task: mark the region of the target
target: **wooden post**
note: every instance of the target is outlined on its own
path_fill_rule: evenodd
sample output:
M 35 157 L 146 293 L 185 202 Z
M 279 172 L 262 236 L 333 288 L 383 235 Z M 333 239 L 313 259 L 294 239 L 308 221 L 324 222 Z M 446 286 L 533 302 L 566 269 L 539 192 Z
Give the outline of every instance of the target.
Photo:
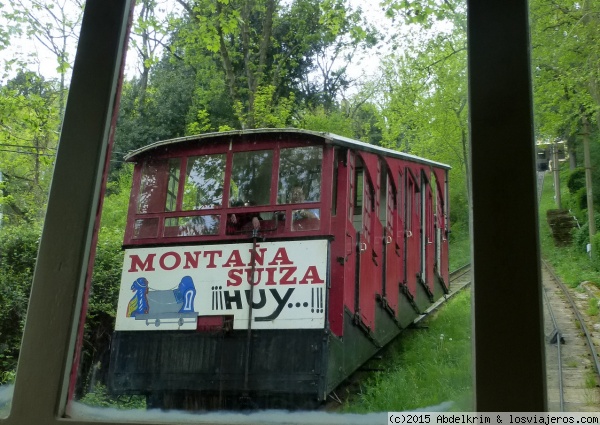
M 561 198 L 560 183 L 560 175 L 558 155 L 558 143 L 555 141 L 552 147 L 553 157 L 552 159 L 553 161 L 554 185 L 555 189 L 555 199 L 556 205 L 559 210 L 562 208 Z
M 589 253 L 590 257 L 592 253 L 591 249 L 592 239 L 596 232 L 596 229 L 594 215 L 593 194 L 592 185 L 592 175 L 590 155 L 589 138 L 590 131 L 589 127 L 589 123 L 585 114 L 582 118 L 583 129 L 584 159 L 585 173 L 588 216 L 589 238 L 590 249 Z

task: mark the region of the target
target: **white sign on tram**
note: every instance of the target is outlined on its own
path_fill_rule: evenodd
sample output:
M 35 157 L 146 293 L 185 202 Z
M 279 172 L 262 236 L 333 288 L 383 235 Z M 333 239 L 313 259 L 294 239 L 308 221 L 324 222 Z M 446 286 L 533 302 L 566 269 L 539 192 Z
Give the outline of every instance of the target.
M 252 243 L 129 249 L 125 251 L 115 330 L 196 330 L 199 317 L 229 316 L 233 318 L 233 329 L 248 329 L 249 306 L 252 302 L 251 329 L 297 329 L 324 328 L 325 314 L 328 242 L 324 240 L 272 242 L 257 243 L 253 267 L 251 257 Z

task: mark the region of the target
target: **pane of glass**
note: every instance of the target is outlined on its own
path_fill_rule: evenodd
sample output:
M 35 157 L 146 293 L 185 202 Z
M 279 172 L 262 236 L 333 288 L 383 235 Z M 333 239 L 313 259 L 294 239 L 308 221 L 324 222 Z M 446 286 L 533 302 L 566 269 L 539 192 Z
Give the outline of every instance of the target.
M 167 196 L 165 208 L 165 211 L 175 211 L 176 207 L 179 184 L 180 164 L 181 160 L 179 158 L 169 159 L 169 173 L 167 191 Z
M 297 231 L 318 230 L 320 226 L 320 209 L 302 209 L 300 210 L 293 210 L 292 215 L 292 230 Z
M 210 208 L 217 208 L 221 207 L 223 198 L 223 189 L 226 158 L 225 154 L 219 154 L 215 155 L 207 155 L 188 158 L 187 165 L 187 176 L 184 190 L 182 210 L 194 210 Z
M 269 204 L 270 200 L 272 167 L 273 163 L 273 150 L 265 150 L 263 151 L 241 152 L 233 154 L 233 165 L 230 183 L 230 187 L 229 206 L 242 206 L 265 205 Z
M 286 204 L 308 202 L 318 202 L 320 199 L 321 181 L 322 159 L 322 148 L 318 147 L 299 147 L 293 148 L 281 149 L 280 156 L 278 188 L 278 204 Z
M 202 216 L 194 216 L 170 218 L 165 219 L 164 237 L 189 236 L 214 235 L 219 233 L 220 215 L 204 215 Z
M 261 232 L 266 232 L 283 231 L 285 226 L 285 211 L 277 211 L 273 212 L 245 212 L 228 214 L 226 233 L 227 235 L 242 234 L 246 234 L 252 231 L 255 227 Z
M 134 238 L 138 239 L 145 238 L 156 238 L 158 235 L 158 230 L 159 218 L 149 218 L 147 219 L 136 219 L 134 227 Z
M 144 163 L 142 170 L 140 190 L 138 197 L 137 213 L 151 213 L 164 211 L 165 205 L 165 193 L 163 189 L 167 177 L 168 165 L 166 160 L 149 161 Z

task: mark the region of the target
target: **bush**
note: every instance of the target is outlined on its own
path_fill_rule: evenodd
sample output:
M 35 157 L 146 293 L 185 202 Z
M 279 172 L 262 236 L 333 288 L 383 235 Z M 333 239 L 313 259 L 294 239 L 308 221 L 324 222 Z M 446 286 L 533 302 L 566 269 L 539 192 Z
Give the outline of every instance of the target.
M 28 225 L 6 227 L 0 231 L 0 304 L 2 308 L 0 312 L 0 374 L 5 382 L 7 376 L 13 372 L 16 366 L 27 308 L 41 231 L 40 226 Z
M 579 251 L 586 252 L 586 248 L 589 241 L 589 227 L 587 222 L 582 224 L 580 228 L 574 230 L 573 237 L 573 244 L 575 248 Z M 600 230 L 600 213 L 595 213 L 594 218 L 595 218 L 596 228 Z
M 577 192 L 581 189 L 585 189 L 586 185 L 585 178 L 585 168 L 576 168 L 569 173 L 567 180 L 567 186 L 571 194 L 575 194 Z
M 123 409 L 146 409 L 146 401 L 144 396 L 126 396 L 114 397 L 109 395 L 105 386 L 98 383 L 94 387 L 94 389 L 88 393 L 82 398 L 79 401 L 89 406 L 98 407 L 105 407 Z
M 574 194 L 572 198 L 573 198 L 573 203 L 575 208 L 579 213 L 583 213 L 587 208 L 587 191 L 585 187 L 578 189 Z
M 592 248 L 592 260 L 594 264 L 594 266 L 598 269 L 600 269 L 600 233 L 596 233 L 592 238 L 591 242 Z

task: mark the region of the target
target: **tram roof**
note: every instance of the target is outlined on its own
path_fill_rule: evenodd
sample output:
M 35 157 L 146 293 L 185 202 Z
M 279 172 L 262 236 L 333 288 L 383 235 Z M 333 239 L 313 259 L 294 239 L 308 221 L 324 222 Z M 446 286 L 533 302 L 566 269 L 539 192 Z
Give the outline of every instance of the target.
M 369 152 L 385 156 L 413 161 L 430 165 L 446 169 L 451 169 L 449 165 L 427 159 L 413 155 L 374 145 L 331 133 L 301 129 L 289 128 L 264 128 L 260 129 L 234 130 L 230 131 L 206 133 L 158 141 L 127 153 L 124 158 L 127 161 L 134 161 L 138 156 L 157 148 L 198 140 L 198 141 L 210 139 L 229 138 L 232 140 L 246 136 L 259 136 L 263 134 L 282 135 L 304 135 L 322 139 L 325 143 L 357 150 Z

